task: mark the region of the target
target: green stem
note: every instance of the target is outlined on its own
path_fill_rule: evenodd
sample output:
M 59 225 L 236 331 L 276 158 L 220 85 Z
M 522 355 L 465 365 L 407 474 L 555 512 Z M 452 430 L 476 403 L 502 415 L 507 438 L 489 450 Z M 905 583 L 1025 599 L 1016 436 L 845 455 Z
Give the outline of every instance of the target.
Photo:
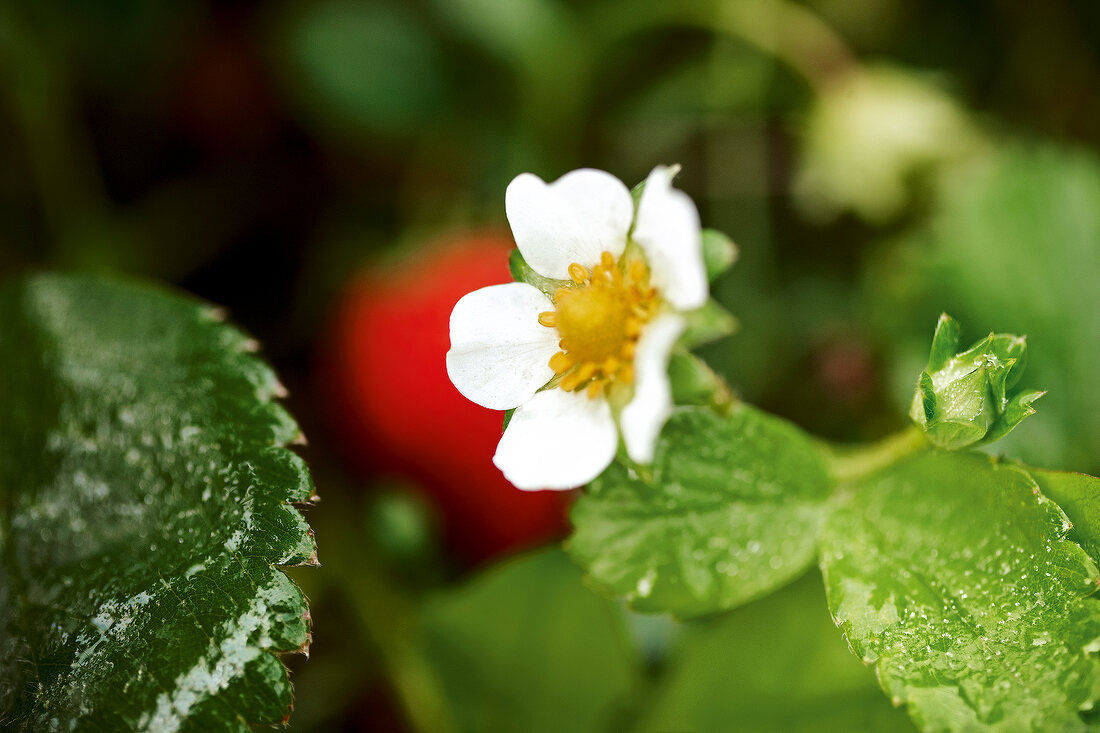
M 920 430 L 915 425 L 875 443 L 857 446 L 837 445 L 821 443 L 827 456 L 830 472 L 838 484 L 848 483 L 860 479 L 898 462 L 902 459 L 929 448 L 929 444 Z

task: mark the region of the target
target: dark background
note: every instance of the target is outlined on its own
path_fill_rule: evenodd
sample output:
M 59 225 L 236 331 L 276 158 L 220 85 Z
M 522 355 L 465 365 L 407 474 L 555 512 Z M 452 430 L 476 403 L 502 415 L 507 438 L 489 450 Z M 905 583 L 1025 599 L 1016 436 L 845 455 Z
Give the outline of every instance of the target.
M 741 261 L 714 285 L 714 293 L 743 323 L 740 333 L 702 351 L 743 397 L 831 440 L 870 440 L 904 427 L 911 387 L 942 309 L 961 318 L 967 340 L 993 330 L 1029 333 L 1032 349 L 1028 385 L 1052 390 L 1003 449 L 1045 467 L 1100 470 L 1100 402 L 1094 381 L 1100 352 L 1100 166 L 1100 6 L 1093 2 L 828 0 L 801 3 L 502 0 L 179 2 L 35 0 L 0 5 L 0 277 L 36 270 L 93 270 L 154 279 L 227 307 L 233 320 L 258 338 L 290 391 L 289 404 L 311 440 L 303 453 L 314 468 L 323 503 L 311 512 L 325 567 L 294 574 L 314 600 L 316 639 L 312 661 L 291 660 L 300 692 L 294 727 L 409 730 L 508 729 L 553 729 L 554 715 L 494 706 L 511 692 L 452 679 L 468 664 L 445 650 L 492 643 L 495 620 L 462 604 L 508 607 L 539 573 L 563 574 L 562 593 L 583 592 L 567 563 L 539 555 L 492 599 L 470 600 L 477 574 L 506 555 L 564 532 L 561 501 L 543 498 L 467 500 L 482 484 L 476 465 L 449 478 L 427 471 L 466 450 L 460 421 L 479 419 L 427 399 L 450 389 L 440 378 L 446 313 L 464 269 L 430 270 L 458 242 L 505 247 L 504 188 L 515 174 L 531 170 L 549 181 L 580 165 L 608 169 L 631 186 L 661 162 L 684 166 L 677 184 L 697 201 L 704 225 L 725 231 L 740 245 Z M 611 606 L 625 640 L 627 681 L 596 703 L 590 727 L 565 705 L 559 725 L 613 730 L 663 719 L 649 707 L 693 648 L 670 626 L 652 626 Z M 425 444 L 422 456 L 394 457 L 400 413 L 454 421 L 455 445 Z M 423 382 L 377 384 L 357 358 L 380 364 L 425 363 Z M 855 95 L 847 83 L 878 78 L 867 100 L 875 111 L 821 119 Z M 357 331 L 356 306 L 386 296 L 382 331 Z M 534 676 L 569 676 L 584 660 L 563 652 Z M 753 696 L 794 700 L 785 668 Z M 522 680 L 502 655 L 480 679 Z M 750 608 L 761 634 L 785 635 L 776 618 Z M 396 398 L 366 409 L 356 400 L 397 387 Z M 897 181 L 904 195 L 883 201 L 881 181 Z M 729 705 L 720 692 L 687 708 Z M 513 527 L 487 538 L 486 525 Z M 806 614 L 825 619 L 820 600 Z

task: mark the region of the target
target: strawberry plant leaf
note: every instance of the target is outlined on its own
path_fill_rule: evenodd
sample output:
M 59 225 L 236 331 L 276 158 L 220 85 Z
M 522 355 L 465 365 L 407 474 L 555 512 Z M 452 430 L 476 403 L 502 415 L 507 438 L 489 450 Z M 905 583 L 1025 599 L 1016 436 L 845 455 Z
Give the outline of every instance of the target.
M 1080 473 L 1047 470 L 1024 466 L 1026 470 L 1038 484 L 1043 494 L 1056 502 L 1065 513 L 1072 524 L 1068 537 L 1081 545 L 1097 563 L 1100 563 L 1100 478 Z
M 898 705 L 904 705 L 923 730 L 982 730 L 1027 731 L 1084 729 L 1081 712 L 1091 709 L 1100 692 L 1100 604 L 1093 596 L 1100 578 L 1096 565 L 1077 544 L 1067 540 L 1068 519 L 1025 471 L 976 453 L 933 453 L 911 458 L 849 487 L 848 499 L 827 521 L 821 537 L 822 561 L 831 611 L 856 655 L 875 668 L 885 692 Z
M 685 408 L 673 414 L 661 433 L 652 466 L 636 467 L 613 463 L 575 504 L 572 515 L 575 531 L 567 545 L 574 559 L 587 569 L 591 581 L 611 594 L 626 597 L 636 609 L 690 617 L 735 607 L 769 592 L 797 577 L 814 560 L 817 536 L 832 484 L 822 457 L 812 442 L 794 426 L 741 403 L 727 415 L 708 408 Z
M 250 723 L 279 723 L 289 714 L 292 693 L 285 668 L 274 652 L 307 649 L 310 619 L 302 592 L 274 565 L 315 564 L 315 542 L 302 516 L 289 502 L 308 502 L 314 493 L 305 463 L 283 446 L 300 435 L 293 419 L 272 400 L 282 389 L 271 370 L 252 354 L 255 343 L 222 321 L 216 309 L 144 285 L 79 276 L 44 276 L 6 285 L 0 293 L 0 477 L 0 728 L 99 730 L 248 730 Z

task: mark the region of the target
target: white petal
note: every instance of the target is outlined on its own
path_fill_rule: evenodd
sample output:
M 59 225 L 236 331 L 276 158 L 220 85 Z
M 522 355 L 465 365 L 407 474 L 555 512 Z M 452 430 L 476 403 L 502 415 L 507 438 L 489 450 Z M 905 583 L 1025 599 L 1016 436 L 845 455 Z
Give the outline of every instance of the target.
M 611 411 L 605 399 L 589 399 L 584 393 L 573 393 L 558 389 L 550 389 L 537 394 L 515 411 L 499 443 L 493 462 L 517 488 L 525 490 L 552 489 L 569 489 L 583 485 L 594 479 L 611 463 L 617 449 L 618 437 Z
M 672 410 L 671 390 L 668 373 L 668 365 L 672 349 L 685 327 L 684 318 L 674 314 L 666 314 L 659 317 L 649 324 L 639 340 L 635 360 L 636 383 L 634 396 L 622 411 L 620 418 L 620 424 L 627 453 L 635 461 L 645 464 L 652 462 L 657 436 Z
M 556 330 L 539 325 L 538 314 L 553 307 L 547 297 L 532 286 L 520 282 L 486 287 L 467 294 L 456 303 L 450 318 L 451 347 L 446 356 L 447 373 L 459 392 L 472 401 L 489 409 L 506 410 L 522 404 L 554 376 L 547 362 L 557 350 L 558 335 Z
M 599 262 L 602 251 L 608 251 L 617 258 L 625 250 L 626 238 L 633 219 L 633 201 L 629 191 L 623 183 L 609 173 L 592 169 L 579 169 L 566 174 L 549 185 L 531 173 L 521 174 L 510 183 L 506 192 L 506 212 L 519 250 L 529 265 L 542 276 L 559 279 L 569 279 L 568 266 L 574 262 L 590 267 Z
M 708 298 L 708 287 L 704 262 L 698 212 L 692 200 L 684 192 L 671 188 L 672 170 L 661 166 L 654 169 L 648 177 L 640 200 L 633 237 L 643 249 L 650 264 L 652 280 L 666 300 L 679 310 L 691 310 L 702 306 Z

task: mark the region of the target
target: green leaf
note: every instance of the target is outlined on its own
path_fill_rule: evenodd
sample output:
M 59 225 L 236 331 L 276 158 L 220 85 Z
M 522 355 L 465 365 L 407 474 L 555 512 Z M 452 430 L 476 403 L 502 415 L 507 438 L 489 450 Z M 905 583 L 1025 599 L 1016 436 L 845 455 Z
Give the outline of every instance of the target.
M 1068 521 L 1056 505 L 1044 497 L 1028 473 L 975 453 L 933 453 L 919 456 L 873 475 L 851 488 L 849 500 L 830 517 L 822 533 L 822 563 L 831 610 L 855 654 L 874 666 L 885 692 L 897 705 L 906 704 L 917 725 L 926 730 L 1076 730 L 1084 728 L 1078 711 L 1089 708 L 1100 693 L 1100 604 L 1092 597 L 1100 578 L 1096 565 L 1078 545 L 1066 539 Z
M 626 597 L 637 610 L 694 616 L 731 608 L 770 592 L 793 579 L 813 561 L 818 530 L 823 518 L 831 484 L 823 459 L 808 438 L 795 427 L 741 403 L 728 416 L 707 408 L 687 408 L 674 413 L 661 433 L 652 466 L 634 467 L 613 463 L 575 504 L 572 515 L 575 532 L 567 545 L 573 557 L 587 569 L 590 579 L 610 594 Z
M 525 556 L 493 569 L 465 587 L 434 598 L 425 605 L 422 619 L 427 655 L 442 682 L 459 723 L 458 730 L 486 733 L 585 731 L 616 730 L 609 722 L 637 682 L 639 664 L 617 607 L 583 587 L 579 570 L 557 549 Z
M 741 733 L 817 733 L 821 731 L 851 731 L 895 733 L 913 728 L 907 717 L 882 696 L 872 673 L 853 659 L 840 633 L 829 620 L 820 575 L 815 571 L 774 594 L 732 612 L 702 621 L 683 624 L 678 645 L 664 665 L 663 682 L 641 719 L 640 733 L 666 733 L 670 731 L 714 731 L 735 730 Z
M 1084 474 L 1058 471 L 1053 471 L 1023 466 L 1039 486 L 1044 495 L 1056 502 L 1065 513 L 1073 525 L 1068 536 L 1083 547 L 1096 562 L 1100 563 L 1100 478 Z
M 272 400 L 282 389 L 271 370 L 251 354 L 256 343 L 221 322 L 217 310 L 146 286 L 83 277 L 47 276 L 0 288 L 0 474 L 0 721 L 26 728 L 248 730 L 248 723 L 278 723 L 290 713 L 291 689 L 284 666 L 274 652 L 305 649 L 309 640 L 309 615 L 302 593 L 275 565 L 316 563 L 314 541 L 304 519 L 288 502 L 309 502 L 314 492 L 304 462 L 282 446 L 299 436 L 297 424 Z
M 738 259 L 738 249 L 731 239 L 724 233 L 713 229 L 703 229 L 701 232 L 704 263 L 708 281 L 712 282 L 727 270 Z

